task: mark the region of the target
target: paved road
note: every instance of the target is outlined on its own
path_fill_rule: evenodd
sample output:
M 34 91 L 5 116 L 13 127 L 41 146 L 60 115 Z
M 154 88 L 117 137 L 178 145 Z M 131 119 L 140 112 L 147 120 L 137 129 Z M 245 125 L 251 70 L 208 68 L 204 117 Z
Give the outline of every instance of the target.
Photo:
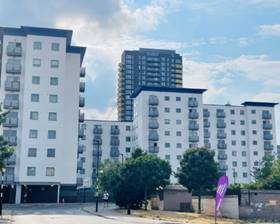
M 89 209 L 84 210 L 85 206 L 76 204 L 71 204 L 67 205 L 26 205 L 14 207 L 7 208 L 7 210 L 12 209 L 12 222 L 10 223 L 17 224 L 76 224 L 169 224 L 171 222 L 166 222 L 139 218 L 120 214 L 120 213 L 110 210 L 103 210 L 97 215 L 91 212 L 91 210 Z M 89 205 L 85 208 L 93 208 L 93 205 Z

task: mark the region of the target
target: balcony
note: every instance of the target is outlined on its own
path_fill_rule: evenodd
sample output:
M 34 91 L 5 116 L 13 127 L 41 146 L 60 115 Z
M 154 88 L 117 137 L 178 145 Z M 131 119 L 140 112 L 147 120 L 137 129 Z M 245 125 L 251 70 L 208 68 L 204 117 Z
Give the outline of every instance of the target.
M 203 112 L 203 117 L 207 118 L 210 117 L 210 112 L 209 111 L 204 109 Z
M 119 138 L 111 138 L 115 136 L 111 136 L 110 145 L 119 146 L 120 145 L 120 141 Z
M 120 133 L 120 129 L 118 128 L 111 128 L 110 132 L 112 136 L 113 135 L 119 135 Z
M 98 134 L 98 135 L 103 133 L 103 129 L 100 127 L 94 127 L 93 130 L 93 134 Z
M 149 146 L 149 153 L 158 153 L 159 151 L 159 147 L 157 146 Z
M 11 42 L 13 43 L 9 43 L 7 46 L 7 56 L 18 57 L 22 56 L 22 50 L 21 43 Z
M 189 138 L 189 142 L 199 142 L 199 136 L 197 135 L 190 135 Z
M 18 81 L 10 81 L 6 80 L 5 83 L 5 90 L 8 91 L 12 91 L 16 92 L 20 91 L 20 82 Z
M 217 124 L 217 128 L 225 128 L 226 127 L 226 123 L 223 121 L 218 121 Z
M 83 128 L 79 128 L 78 135 L 79 138 L 83 138 L 84 136 L 84 129 Z
M 84 122 L 84 120 L 85 114 L 80 112 L 79 115 L 79 122 L 82 122 L 80 123 Z
M 7 159 L 7 166 L 14 166 L 16 163 L 16 155 L 14 154 L 12 155 L 11 156 L 11 157 Z
M 198 107 L 198 101 L 195 99 L 189 99 L 188 104 L 189 107 Z
M 149 96 L 149 105 L 155 106 L 159 104 L 159 101 L 157 96 Z
M 199 117 L 199 113 L 196 111 L 191 111 L 193 112 L 189 112 L 189 117 L 188 115 L 189 119 L 198 119 Z
M 265 143 L 264 146 L 264 150 L 267 151 L 272 151 L 273 149 L 273 145 L 270 143 Z
M 225 164 L 219 164 L 218 169 L 221 171 L 227 171 L 228 170 L 228 166 Z
M 199 127 L 198 123 L 194 122 L 190 122 L 189 125 L 189 130 L 198 130 L 199 128 Z
M 225 112 L 222 110 L 217 110 L 216 115 L 217 118 L 225 118 Z
M 86 73 L 86 68 L 84 67 L 83 66 L 80 70 L 80 77 L 83 78 L 85 77 Z
M 267 130 L 271 130 L 272 128 L 272 123 L 263 123 L 263 129 Z
M 112 147 L 110 151 L 110 155 L 112 158 L 119 157 L 120 153 L 118 148 L 116 147 Z
M 13 74 L 20 74 L 21 72 L 21 64 L 19 59 L 8 59 L 8 61 L 6 65 L 6 73 Z
M 13 183 L 15 179 L 14 176 L 14 174 L 7 174 L 7 172 L 4 176 L 4 182 Z
M 3 124 L 3 127 L 15 128 L 18 127 L 18 118 L 16 117 L 7 117 Z
M 273 135 L 270 133 L 264 133 L 263 138 L 265 140 L 272 140 L 273 139 Z
M 208 141 L 207 143 L 204 143 L 204 146 L 208 149 L 212 148 L 211 147 L 211 145 Z
M 211 136 L 209 131 L 204 131 L 204 138 L 210 138 L 210 136 Z
M 85 105 L 85 98 L 81 96 L 79 96 L 79 107 L 84 107 Z
M 263 111 L 262 114 L 262 118 L 265 119 L 271 119 L 272 118 L 272 114 L 268 111 Z
M 83 178 L 82 177 L 78 177 L 77 180 L 77 186 L 82 186 L 83 184 Z
M 149 141 L 158 141 L 159 140 L 159 136 L 157 132 L 158 131 L 149 131 Z
M 85 82 L 80 82 L 79 87 L 79 91 L 81 92 L 85 92 Z
M 83 163 L 80 159 L 77 163 L 77 168 L 78 170 L 82 170 L 83 168 Z
M 95 146 L 102 145 L 102 141 L 101 136 L 97 135 L 95 135 L 93 139 L 93 145 Z
M 98 157 L 102 156 L 102 150 L 98 149 L 100 150 L 94 149 L 92 152 L 92 156 L 97 157 L 95 156 L 100 156 Z
M 17 144 L 17 136 L 4 136 L 5 140 L 9 142 L 11 146 L 16 146 Z
M 219 153 L 218 156 L 218 160 L 227 160 L 227 155 L 223 153 Z
M 157 120 L 155 119 L 150 119 L 149 122 L 149 129 L 158 129 L 159 128 L 159 124 Z
M 78 145 L 78 153 L 81 154 L 84 152 L 85 152 L 85 147 L 86 149 L 85 145 Z
M 210 122 L 208 121 L 204 122 L 203 123 L 203 127 L 205 128 L 209 128 L 210 126 Z
M 225 139 L 227 135 L 226 134 L 225 132 L 219 132 L 218 130 L 217 134 L 217 138 L 220 139 Z
M 217 147 L 219 149 L 227 149 L 227 144 L 224 142 L 218 142 Z
M 157 108 L 151 108 L 153 109 L 149 108 L 149 117 L 158 117 L 159 116 L 159 112 L 158 112 Z

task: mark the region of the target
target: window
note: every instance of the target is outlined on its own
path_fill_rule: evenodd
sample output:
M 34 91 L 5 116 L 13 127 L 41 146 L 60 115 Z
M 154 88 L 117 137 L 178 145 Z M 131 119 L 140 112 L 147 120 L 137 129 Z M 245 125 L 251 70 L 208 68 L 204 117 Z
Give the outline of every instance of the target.
M 182 132 L 181 131 L 177 131 L 176 134 L 176 136 L 181 136 L 182 134 Z
M 182 144 L 180 143 L 176 143 L 176 148 L 182 148 Z
M 233 177 L 237 177 L 238 175 L 238 174 L 235 170 L 233 173 Z
M 56 77 L 51 77 L 50 80 L 50 85 L 57 86 L 58 84 L 58 78 Z
M 165 106 L 164 110 L 167 114 L 168 113 L 170 112 L 170 108 L 166 107 Z
M 254 129 L 252 132 L 253 135 L 256 135 L 257 133 L 256 129 L 255 131 Z
M 245 135 L 245 130 L 241 130 L 241 135 L 245 136 L 243 135 Z
M 252 124 L 256 124 L 257 123 L 256 120 L 252 120 L 251 122 Z
M 242 151 L 242 156 L 245 157 L 247 155 L 246 151 Z
M 241 141 L 241 146 L 246 146 L 246 141 Z
M 169 96 L 165 96 L 164 99 L 165 101 L 169 101 L 170 99 L 170 97 Z
M 232 156 L 237 156 L 237 151 L 232 151 Z
M 176 124 L 179 125 L 182 123 L 182 120 L 176 120 Z
M 170 124 L 170 119 L 164 119 L 164 124 Z
M 235 110 L 231 109 L 230 112 L 230 114 L 234 115 L 235 114 Z
M 245 125 L 245 120 L 240 120 L 240 125 Z
M 32 84 L 38 84 L 36 85 L 40 84 L 40 77 L 38 76 L 32 76 Z
M 126 153 L 130 153 L 131 150 L 130 147 L 126 147 Z
M 181 97 L 176 97 L 176 101 L 181 101 Z
M 59 66 L 59 61 L 57 60 L 51 60 L 50 64 L 51 66 L 51 68 L 58 68 Z
M 33 139 L 38 138 L 38 130 L 34 129 L 30 129 L 29 132 L 29 138 L 35 138 Z
M 28 157 L 36 157 L 37 155 L 37 148 L 28 148 Z
M 52 43 L 51 46 L 51 50 L 54 51 L 59 51 L 59 43 Z
M 243 174 L 244 179 L 245 178 L 249 175 L 245 172 Z
M 38 41 L 34 41 L 36 42 L 33 42 L 33 49 L 36 50 L 41 50 L 42 48 L 42 43 Z
M 257 141 L 255 139 L 253 142 L 253 145 L 257 145 Z
M 30 114 L 30 120 L 38 120 L 39 118 L 39 113 L 34 111 L 31 111 Z
M 128 135 L 126 138 L 126 142 L 130 142 L 131 140 L 131 139 Z
M 242 167 L 247 167 L 247 162 L 242 162 Z
M 244 110 L 240 110 L 240 115 L 244 115 L 245 113 L 245 111 Z
M 168 160 L 170 160 L 170 155 L 165 155 L 165 159 Z
M 50 121 L 56 121 L 57 119 L 57 113 L 55 112 L 49 112 L 48 119 Z
M 126 126 L 126 131 L 130 131 L 131 130 L 131 126 Z
M 258 161 L 255 161 L 254 164 L 254 166 L 258 166 L 259 165 Z
M 58 96 L 56 95 L 51 94 L 50 96 L 49 94 L 49 102 L 52 103 L 57 103 L 58 101 Z
M 170 143 L 165 143 L 165 147 L 168 148 L 170 148 Z
M 39 102 L 39 94 L 31 94 L 31 102 Z
M 258 155 L 258 151 L 253 151 L 253 155 L 256 156 Z
M 176 113 L 181 113 L 181 108 L 176 108 Z
M 55 157 L 55 148 L 48 148 L 47 151 L 47 157 Z
M 170 136 L 170 131 L 166 131 L 164 132 L 165 136 Z
M 56 131 L 54 130 L 48 130 L 48 139 L 56 139 Z
M 236 145 L 236 141 L 234 140 L 232 140 L 231 143 L 232 145 Z
M 41 59 L 37 58 L 34 58 L 33 61 L 33 67 L 40 67 L 41 65 Z
M 182 156 L 181 155 L 177 155 L 177 160 L 181 160 Z
M 46 176 L 54 176 L 55 174 L 55 168 L 53 167 L 47 167 L 46 170 Z
M 235 120 L 231 120 L 231 125 L 235 125 Z
M 252 115 L 253 114 L 256 114 L 256 110 L 251 110 Z
M 27 167 L 27 176 L 35 176 L 36 174 L 36 167 Z
M 235 130 L 231 130 L 231 134 L 234 135 L 236 135 L 236 131 Z
M 233 167 L 237 167 L 237 161 L 233 161 L 232 164 Z

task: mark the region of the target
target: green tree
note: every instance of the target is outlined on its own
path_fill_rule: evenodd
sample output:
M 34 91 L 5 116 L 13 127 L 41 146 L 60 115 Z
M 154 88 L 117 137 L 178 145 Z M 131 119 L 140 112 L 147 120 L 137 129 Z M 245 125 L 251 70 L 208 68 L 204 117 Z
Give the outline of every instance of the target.
M 147 153 L 143 152 L 144 151 L 140 148 L 137 148 L 133 150 L 131 158 L 134 159 L 135 159 L 146 154 Z
M 261 181 L 261 188 L 265 189 L 274 190 L 279 190 L 280 188 L 280 160 L 276 160 L 273 165 L 272 168 L 271 173 L 268 177 Z
M 180 163 L 180 167 L 175 177 L 178 177 L 179 183 L 188 188 L 189 191 L 194 192 L 194 191 L 198 192 L 198 207 L 199 213 L 201 210 L 201 192 L 208 190 L 213 190 L 217 183 L 218 175 L 217 164 L 214 159 L 214 151 L 203 148 L 196 148 L 194 149 L 190 149 L 185 152 L 182 159 Z
M 265 155 L 260 163 L 261 164 L 257 167 L 254 167 L 252 172 L 252 176 L 254 177 L 256 182 L 262 181 L 263 180 L 269 177 L 269 176 L 272 172 L 272 170 L 274 162 L 274 157 L 271 155 Z
M 10 143 L 9 142 L 5 140 L 3 136 L 0 136 L 0 169 L 1 173 L 3 173 L 5 168 L 6 168 L 7 159 L 13 154 L 14 150 L 14 148 L 12 148 Z M 0 125 L 2 125 L 5 121 L 9 112 L 10 111 L 7 111 L 3 112 L 1 106 L 0 107 Z

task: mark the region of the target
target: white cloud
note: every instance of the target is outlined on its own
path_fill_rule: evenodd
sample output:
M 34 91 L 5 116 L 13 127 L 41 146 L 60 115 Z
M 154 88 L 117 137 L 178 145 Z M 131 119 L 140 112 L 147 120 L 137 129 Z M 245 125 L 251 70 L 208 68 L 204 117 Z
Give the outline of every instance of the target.
M 115 107 L 108 107 L 103 111 L 96 109 L 90 108 L 86 108 L 85 110 L 85 114 L 86 118 L 85 119 L 103 120 L 117 120 L 117 108 Z
M 264 36 L 273 36 L 280 37 L 280 24 L 274 24 L 272 25 L 262 25 L 258 28 L 260 28 L 259 35 Z

